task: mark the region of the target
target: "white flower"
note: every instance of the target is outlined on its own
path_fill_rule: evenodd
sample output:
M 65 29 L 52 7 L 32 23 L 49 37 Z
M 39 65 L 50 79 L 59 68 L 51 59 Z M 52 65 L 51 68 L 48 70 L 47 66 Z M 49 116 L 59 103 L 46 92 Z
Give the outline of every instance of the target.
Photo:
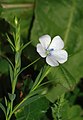
M 40 55 L 41 57 L 45 58 L 46 56 L 46 62 L 51 66 L 58 66 L 60 62 L 60 64 L 61 64 L 67 61 L 68 57 L 68 53 L 64 50 L 63 51 L 64 44 L 63 40 L 59 37 L 61 36 L 55 36 L 51 42 L 51 37 L 48 35 L 43 35 L 45 36 L 41 36 L 39 39 L 40 43 L 37 44 L 37 51 Z

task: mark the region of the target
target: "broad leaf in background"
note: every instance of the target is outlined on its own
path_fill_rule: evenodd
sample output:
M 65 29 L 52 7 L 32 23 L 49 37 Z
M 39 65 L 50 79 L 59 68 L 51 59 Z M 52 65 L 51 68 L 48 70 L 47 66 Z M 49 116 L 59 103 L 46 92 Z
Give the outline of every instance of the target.
M 38 120 L 46 118 L 45 113 L 46 113 L 46 112 L 49 107 L 49 101 L 48 100 L 44 98 L 41 98 L 39 99 L 27 106 L 26 106 L 23 108 L 19 110 L 15 113 L 16 117 L 16 120 Z M 44 119 L 46 120 L 48 119 Z
M 75 86 L 75 82 L 78 83 L 78 82 L 83 75 L 83 66 L 82 68 L 83 60 L 83 23 L 83 7 L 82 0 L 69 0 L 71 1 L 63 0 L 65 1 L 57 0 L 51 0 L 53 1 L 48 0 L 42 1 L 44 0 L 36 0 L 35 16 L 35 20 L 34 22 L 31 36 L 31 40 L 33 40 L 33 45 L 36 46 L 38 42 L 39 37 L 45 34 L 48 34 L 53 37 L 59 34 L 64 41 L 65 45 L 65 49 L 68 51 L 69 55 L 69 59 L 63 66 L 63 68 L 65 72 L 65 74 L 60 71 L 62 71 L 60 67 L 59 68 L 57 67 L 53 68 L 51 72 L 48 76 L 48 79 L 57 81 L 57 80 L 61 81 L 62 87 L 63 85 L 66 89 L 68 85 L 69 87 L 69 83 L 67 83 L 67 77 L 69 82 L 70 81 L 72 87 Z M 57 90 L 55 88 L 54 91 L 56 90 L 57 94 L 59 94 L 58 91 L 59 88 L 57 88 Z M 51 99 L 50 95 L 49 94 L 49 99 Z M 74 81 L 72 81 L 71 77 L 72 77 Z M 51 94 L 55 93 L 53 92 L 53 90 Z M 56 100 L 56 95 L 55 98 Z M 69 72 L 69 76 L 68 74 Z
M 9 23 L 13 25 L 14 21 L 13 21 L 15 16 L 19 18 L 21 22 L 20 21 L 21 25 L 21 34 L 23 38 L 23 39 L 27 39 L 27 37 L 30 27 L 33 14 L 34 2 L 34 0 L 17 0 L 19 1 L 15 0 L 10 0 L 12 1 L 8 0 L 2 0 L 4 1 L 0 1 L 0 3 L 1 9 L 0 7 L 1 10 L 0 17 L 5 18 Z

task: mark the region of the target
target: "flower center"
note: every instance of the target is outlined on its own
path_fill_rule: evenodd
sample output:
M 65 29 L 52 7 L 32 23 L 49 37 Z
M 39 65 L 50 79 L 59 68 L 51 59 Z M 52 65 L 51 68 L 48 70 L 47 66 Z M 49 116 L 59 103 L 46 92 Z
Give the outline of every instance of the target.
M 52 51 L 55 50 L 53 48 L 51 49 L 46 49 L 46 55 L 48 56 L 49 55 L 50 56 Z

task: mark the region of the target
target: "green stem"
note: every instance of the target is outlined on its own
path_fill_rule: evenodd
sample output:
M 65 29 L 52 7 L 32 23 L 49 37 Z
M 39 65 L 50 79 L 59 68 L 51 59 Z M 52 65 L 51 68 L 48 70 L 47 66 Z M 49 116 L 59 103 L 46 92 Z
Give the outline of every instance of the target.
M 29 67 L 41 59 L 39 58 L 37 59 L 33 62 L 26 66 L 27 67 L 22 68 L 18 74 L 18 75 L 28 68 Z
M 8 117 L 6 115 L 6 120 L 8 120 Z
M 14 94 L 17 81 L 17 78 L 15 78 L 12 85 L 12 94 Z
M 20 51 L 22 51 L 33 41 L 31 41 L 27 43 L 20 48 Z
M 26 8 L 33 8 L 34 6 L 34 4 L 32 3 L 20 4 L 11 4 L 1 3 L 2 8 L 7 9 L 11 9 L 15 8 L 13 9 L 18 8 L 23 8 L 21 9 Z
M 32 87 L 31 92 L 37 89 L 44 78 L 47 76 L 51 69 L 51 67 L 49 68 L 48 66 L 46 70 L 45 69 L 45 74 L 44 72 L 39 80 L 37 79 L 36 79 L 38 82 L 36 84 L 36 80 L 33 86 Z

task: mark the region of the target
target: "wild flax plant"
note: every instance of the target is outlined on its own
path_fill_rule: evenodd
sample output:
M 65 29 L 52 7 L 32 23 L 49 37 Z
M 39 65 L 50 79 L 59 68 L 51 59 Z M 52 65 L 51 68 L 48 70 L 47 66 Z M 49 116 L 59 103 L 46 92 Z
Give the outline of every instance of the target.
M 29 104 L 35 100 L 41 97 L 44 90 L 45 91 L 44 89 L 36 89 L 39 88 L 40 84 L 44 78 L 49 72 L 51 68 L 48 66 L 47 68 L 46 66 L 42 69 L 41 69 L 39 74 L 36 79 L 29 93 L 19 104 L 14 107 L 14 104 L 13 104 L 16 97 L 15 90 L 19 74 L 27 68 L 29 67 L 40 59 L 40 58 L 37 59 L 30 64 L 26 66 L 23 68 L 21 68 L 21 56 L 23 49 L 29 45 L 30 43 L 30 42 L 25 44 L 24 46 L 22 43 L 20 37 L 20 25 L 17 18 L 15 18 L 15 33 L 13 34 L 14 42 L 14 44 L 11 40 L 7 34 L 7 39 L 15 56 L 15 62 L 14 66 L 13 63 L 8 59 L 10 58 L 6 58 L 6 59 L 9 63 L 10 72 L 10 76 L 12 88 L 12 92 L 10 93 L 8 93 L 9 99 L 11 100 L 8 100 L 5 96 L 4 100 L 5 98 L 5 105 L 4 107 L 2 103 L 0 103 L 0 107 L 3 111 L 5 115 L 6 120 L 10 120 L 15 111 L 18 110 L 21 106 L 22 108 L 25 104 Z
M 13 35 L 14 40 L 13 43 L 8 35 L 7 34 L 7 39 L 11 48 L 13 52 L 15 57 L 14 61 L 14 65 L 9 59 L 10 58 L 5 58 L 8 60 L 9 64 L 10 77 L 11 81 L 12 92 L 10 93 L 8 93 L 9 99 L 9 101 L 5 96 L 5 106 L 1 103 L 0 102 L 0 107 L 3 111 L 5 115 L 6 120 L 10 120 L 12 116 L 17 110 L 26 105 L 27 105 L 41 97 L 45 94 L 46 94 L 47 90 L 45 87 L 45 89 L 41 87 L 42 85 L 41 83 L 46 76 L 47 76 L 51 69 L 51 68 L 59 65 L 59 63 L 61 64 L 67 61 L 68 57 L 68 53 L 64 50 L 62 50 L 64 46 L 64 42 L 62 40 L 59 36 L 54 37 L 52 41 L 51 42 L 51 37 L 49 35 L 45 35 L 39 38 L 40 43 L 37 44 L 37 51 L 40 55 L 41 57 L 46 58 L 46 62 L 50 65 L 44 65 L 46 66 L 42 67 L 37 77 L 34 82 L 32 87 L 28 94 L 20 103 L 15 106 L 14 105 L 14 101 L 16 97 L 15 90 L 18 79 L 18 76 L 26 69 L 38 61 L 40 58 L 37 59 L 28 65 L 23 68 L 21 68 L 21 57 L 22 51 L 32 42 L 29 42 L 24 45 L 21 40 L 20 35 L 20 24 L 17 18 L 15 16 L 15 21 L 14 19 L 15 24 L 14 29 L 15 27 L 15 31 Z

